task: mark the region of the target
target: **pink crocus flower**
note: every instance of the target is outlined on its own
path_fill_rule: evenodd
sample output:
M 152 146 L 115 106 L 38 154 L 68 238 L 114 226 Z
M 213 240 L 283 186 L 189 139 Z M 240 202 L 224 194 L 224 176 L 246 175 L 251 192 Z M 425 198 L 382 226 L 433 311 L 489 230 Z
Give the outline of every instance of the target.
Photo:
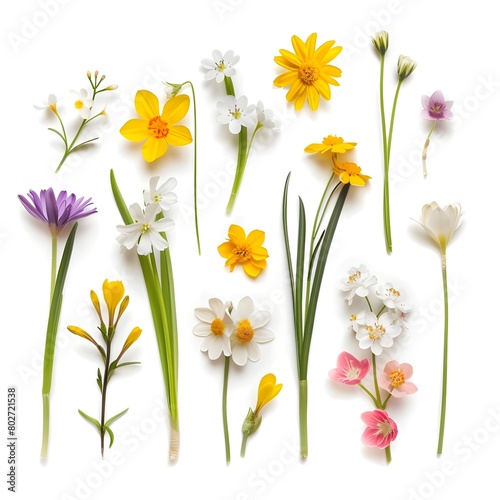
M 376 410 L 365 412 L 361 414 L 361 418 L 367 426 L 362 435 L 362 441 L 366 446 L 373 447 L 377 447 L 383 449 L 388 447 L 392 441 L 396 439 L 398 432 L 397 425 L 388 415 L 385 411 L 377 409 Z
M 370 367 L 370 363 L 368 359 L 364 359 L 360 361 L 348 352 L 341 352 L 337 359 L 337 367 L 329 371 L 329 377 L 332 379 L 347 385 L 355 385 L 359 384 L 369 371 Z
M 409 382 L 408 380 L 413 374 L 413 369 L 411 365 L 407 363 L 400 364 L 394 360 L 387 363 L 383 371 L 378 377 L 379 386 L 388 392 L 394 397 L 398 398 L 403 396 L 406 394 L 413 394 L 418 390 L 416 386 L 413 382 Z
M 450 110 L 453 104 L 453 101 L 445 101 L 442 93 L 440 90 L 436 90 L 431 96 L 422 96 L 421 100 L 423 108 L 422 113 L 422 118 L 429 120 L 446 120 L 450 119 L 454 116 Z

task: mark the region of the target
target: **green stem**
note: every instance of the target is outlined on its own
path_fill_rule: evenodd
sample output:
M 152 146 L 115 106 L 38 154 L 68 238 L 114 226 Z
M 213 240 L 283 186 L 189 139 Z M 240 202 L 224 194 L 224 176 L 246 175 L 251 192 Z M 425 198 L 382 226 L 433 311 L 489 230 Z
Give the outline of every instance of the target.
M 105 414 L 106 400 L 108 380 L 109 376 L 110 354 L 111 343 L 112 329 L 110 328 L 108 332 L 109 336 L 108 340 L 106 342 L 106 356 L 105 361 L 104 374 L 102 384 L 101 411 L 101 426 L 100 430 L 101 438 L 101 456 L 104 457 L 104 451 L 105 427 Z
M 242 127 L 239 134 L 238 145 L 238 153 L 235 177 L 232 188 L 230 198 L 227 205 L 226 209 L 226 213 L 231 213 L 233 207 L 236 199 L 243 176 L 248 156 L 247 146 L 247 142 L 248 132 L 246 127 Z
M 390 464 L 392 460 L 391 453 L 390 445 L 385 448 L 386 461 L 388 465 L 389 464 Z
M 308 436 L 307 413 L 308 385 L 307 379 L 305 380 L 299 380 L 299 418 L 300 440 L 300 455 L 303 459 L 308 456 Z
M 388 394 L 388 395 L 382 404 L 382 405 L 381 409 L 385 410 L 386 407 L 388 402 L 392 395 L 393 394 Z
M 378 404 L 376 399 L 370 391 L 360 382 L 357 385 L 368 394 L 368 395 L 372 400 L 376 407 L 377 407 Z
M 371 313 L 372 311 L 373 313 L 373 309 L 369 299 L 367 295 L 365 298 L 365 299 L 367 303 Z
M 42 438 L 41 457 L 43 458 L 47 457 L 48 453 L 48 447 L 50 424 L 50 393 L 45 393 L 47 394 L 42 393 L 43 411 L 43 421 Z
M 244 432 L 243 435 L 241 447 L 240 454 L 240 455 L 243 459 L 245 457 L 246 449 L 246 445 L 249 434 Z
M 373 371 L 374 385 L 376 397 L 376 405 L 378 409 L 382 409 L 382 405 L 380 393 L 377 376 L 376 362 L 376 358 L 375 354 L 372 353 L 372 367 Z
M 448 293 L 447 278 L 446 259 L 446 255 L 442 254 L 442 277 L 443 283 L 444 305 L 444 331 L 443 354 L 442 388 L 441 412 L 440 419 L 439 435 L 437 452 L 438 456 L 442 454 L 446 412 L 447 390 L 447 377 L 448 355 Z
M 230 464 L 230 445 L 228 428 L 227 409 L 227 395 L 228 381 L 230 361 L 230 356 L 225 356 L 224 372 L 223 391 L 222 405 L 223 421 L 223 425 L 225 444 L 226 464 Z M 243 443 L 242 448 L 243 450 Z
M 392 254 L 392 237 L 391 232 L 390 209 L 389 178 L 389 169 L 391 149 L 395 115 L 398 97 L 403 80 L 399 79 L 395 94 L 392 108 L 388 139 L 385 157 L 384 174 L 384 221 L 385 233 L 386 249 L 388 254 Z
M 57 268 L 57 240 L 58 240 L 57 236 L 52 236 L 52 241 L 51 264 L 51 272 L 50 295 L 50 301 L 52 301 L 54 290 L 56 278 Z

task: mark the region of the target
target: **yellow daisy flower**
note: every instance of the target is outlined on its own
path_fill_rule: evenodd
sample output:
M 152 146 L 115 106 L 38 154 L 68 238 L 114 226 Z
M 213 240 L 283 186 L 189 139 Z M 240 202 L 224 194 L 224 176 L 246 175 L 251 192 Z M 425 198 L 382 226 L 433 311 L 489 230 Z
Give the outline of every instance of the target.
M 321 144 L 313 143 L 307 146 L 304 150 L 307 153 L 319 153 L 323 154 L 328 152 L 333 154 L 338 153 L 344 153 L 349 150 L 353 149 L 358 143 L 352 142 L 344 142 L 343 138 L 335 136 L 329 135 L 324 138 Z
M 241 264 L 246 274 L 252 277 L 257 277 L 262 270 L 266 267 L 266 258 L 268 258 L 268 252 L 262 245 L 265 238 L 265 233 L 260 230 L 252 230 L 247 237 L 244 230 L 239 226 L 234 224 L 229 227 L 228 235 L 230 239 L 217 247 L 220 255 L 227 259 L 225 265 L 230 267 L 230 272 L 232 272 L 237 264 Z
M 341 77 L 341 69 L 328 64 L 343 50 L 341 46 L 333 47 L 336 41 L 332 40 L 326 42 L 316 49 L 316 42 L 317 34 L 313 33 L 307 39 L 305 43 L 296 36 L 292 36 L 292 43 L 295 53 L 283 49 L 279 50 L 281 55 L 274 58 L 275 62 L 288 71 L 278 76 L 273 82 L 276 87 L 290 87 L 286 97 L 289 102 L 294 101 L 294 106 L 297 110 L 302 108 L 307 97 L 308 104 L 313 111 L 317 110 L 319 104 L 320 96 L 327 100 L 331 97 L 330 85 L 340 86 L 335 77 Z
M 348 162 L 338 163 L 334 155 L 333 160 L 334 165 L 333 168 L 334 173 L 339 176 L 340 181 L 344 184 L 350 183 L 351 185 L 360 186 L 364 186 L 367 180 L 371 179 L 371 177 L 363 174 L 361 174 L 361 168 L 356 163 L 352 162 Z
M 146 90 L 139 90 L 135 98 L 135 108 L 141 118 L 127 121 L 119 131 L 126 139 L 136 142 L 146 141 L 143 146 L 142 153 L 145 160 L 151 162 L 166 154 L 168 146 L 183 146 L 192 142 L 191 133 L 187 127 L 175 124 L 184 118 L 189 108 L 190 102 L 189 95 L 178 95 L 168 100 L 164 106 L 160 115 L 158 98 L 152 93 Z

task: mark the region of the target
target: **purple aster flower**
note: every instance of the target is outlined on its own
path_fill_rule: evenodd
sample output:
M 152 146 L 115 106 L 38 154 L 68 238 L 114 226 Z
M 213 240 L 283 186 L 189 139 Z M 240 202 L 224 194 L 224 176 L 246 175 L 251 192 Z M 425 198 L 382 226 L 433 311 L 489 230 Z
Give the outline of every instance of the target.
M 61 191 L 56 199 L 53 189 L 41 189 L 39 196 L 35 191 L 30 190 L 28 194 L 31 202 L 25 196 L 19 195 L 17 196 L 25 208 L 32 216 L 48 225 L 52 236 L 57 237 L 65 226 L 66 224 L 88 216 L 97 212 L 97 208 L 90 208 L 91 203 L 91 198 L 86 200 L 82 197 L 78 199 L 74 194 L 68 195 L 66 191 Z
M 430 97 L 424 95 L 421 100 L 423 108 L 422 113 L 422 118 L 429 120 L 440 120 L 451 119 L 453 115 L 450 109 L 453 104 L 453 101 L 445 101 L 443 95 L 441 91 L 437 90 Z

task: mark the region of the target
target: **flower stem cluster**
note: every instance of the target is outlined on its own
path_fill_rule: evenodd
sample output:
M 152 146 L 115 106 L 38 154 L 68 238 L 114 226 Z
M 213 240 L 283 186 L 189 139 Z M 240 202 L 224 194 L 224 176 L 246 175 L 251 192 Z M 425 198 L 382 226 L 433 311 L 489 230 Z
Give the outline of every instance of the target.
M 102 87 L 105 75 L 99 76 L 98 70 L 93 73 L 87 70 L 87 78 L 90 84 L 91 89 L 90 94 L 85 88 L 78 91 L 72 91 L 73 105 L 76 112 L 82 119 L 78 128 L 72 139 L 70 137 L 65 126 L 57 105 L 58 100 L 54 94 L 50 94 L 46 103 L 40 106 L 35 106 L 36 109 L 49 109 L 56 117 L 60 126 L 59 130 L 51 127 L 48 129 L 56 134 L 63 142 L 65 150 L 63 155 L 55 171 L 57 173 L 65 162 L 68 156 L 76 150 L 95 141 L 98 137 L 78 142 L 79 137 L 87 125 L 98 117 L 106 115 L 105 106 L 97 113 L 94 112 L 95 101 L 98 94 L 105 92 L 116 90 L 118 87 L 114 84 Z
M 336 368 L 330 370 L 329 375 L 331 379 L 349 386 L 358 385 L 370 398 L 376 409 L 362 414 L 361 418 L 367 426 L 362 436 L 363 443 L 368 446 L 385 449 L 387 464 L 391 461 L 390 443 L 397 437 L 398 427 L 385 410 L 391 397 L 399 398 L 407 394 L 413 394 L 418 388 L 409 380 L 413 373 L 413 367 L 407 363 L 400 364 L 395 360 L 388 361 L 382 372 L 377 372 L 377 356 L 381 354 L 384 348 L 391 348 L 393 341 L 406 327 L 406 316 L 411 307 L 404 301 L 405 293 L 397 289 L 390 283 L 378 286 L 377 279 L 364 265 L 349 268 L 347 279 L 342 281 L 342 290 L 347 293 L 345 299 L 350 306 L 355 298 L 365 301 L 369 308 L 351 316 L 351 323 L 361 349 L 371 349 L 371 364 L 369 359 L 359 360 L 349 352 L 343 352 L 338 356 Z M 370 370 L 370 364 L 373 371 L 373 390 L 369 390 L 363 382 Z M 370 293 L 374 294 L 380 302 L 374 314 L 374 297 L 370 298 Z M 388 393 L 383 395 L 382 390 Z
M 233 51 L 228 51 L 223 55 L 219 50 L 213 50 L 212 55 L 213 59 L 203 59 L 201 63 L 206 72 L 205 81 L 214 79 L 218 83 L 224 82 L 225 91 L 227 95 L 224 100 L 217 103 L 216 108 L 219 114 L 216 121 L 221 124 L 227 124 L 231 133 L 238 136 L 238 152 L 236 170 L 230 197 L 226 209 L 226 213 L 231 213 L 242 181 L 248 158 L 256 133 L 262 128 L 273 129 L 279 125 L 273 117 L 273 111 L 266 109 L 260 100 L 257 105 L 248 105 L 248 98 L 243 95 L 237 98 L 232 78 L 236 73 L 234 66 L 240 59 Z M 248 140 L 248 130 L 254 126 L 250 140 Z
M 107 310 L 107 322 L 104 320 L 98 295 L 92 290 L 90 293 L 90 297 L 100 322 L 98 328 L 104 344 L 99 343 L 95 338 L 80 327 L 72 326 L 67 327 L 70 332 L 87 340 L 97 349 L 103 362 L 103 371 L 98 367 L 96 381 L 101 394 L 101 412 L 100 419 L 93 418 L 81 410 L 78 410 L 82 417 L 94 425 L 100 434 L 101 450 L 101 455 L 104 456 L 104 443 L 106 432 L 110 438 L 109 447 L 114 443 L 114 434 L 110 427 L 112 423 L 127 412 L 128 408 L 106 420 L 106 408 L 108 384 L 112 376 L 119 368 L 130 365 L 141 364 L 137 362 L 128 362 L 120 363 L 122 357 L 132 344 L 136 342 L 142 331 L 139 327 L 134 327 L 123 344 L 121 350 L 114 360 L 111 352 L 113 342 L 119 321 L 129 304 L 129 296 L 124 296 L 124 287 L 121 281 L 111 281 L 105 280 L 102 286 L 103 295 Z M 114 316 L 118 308 L 118 313 Z
M 390 214 L 389 173 L 390 158 L 395 115 L 397 102 L 402 82 L 409 77 L 416 67 L 416 63 L 410 57 L 401 55 L 398 60 L 397 66 L 398 80 L 393 102 L 389 128 L 387 132 L 384 99 L 384 77 L 385 55 L 388 49 L 389 41 L 389 36 L 387 32 L 382 31 L 375 34 L 372 40 L 375 48 L 380 55 L 381 60 L 380 71 L 379 94 L 381 119 L 383 150 L 384 178 L 383 212 L 384 222 L 384 230 L 386 249 L 388 254 L 392 254 L 392 240 Z

